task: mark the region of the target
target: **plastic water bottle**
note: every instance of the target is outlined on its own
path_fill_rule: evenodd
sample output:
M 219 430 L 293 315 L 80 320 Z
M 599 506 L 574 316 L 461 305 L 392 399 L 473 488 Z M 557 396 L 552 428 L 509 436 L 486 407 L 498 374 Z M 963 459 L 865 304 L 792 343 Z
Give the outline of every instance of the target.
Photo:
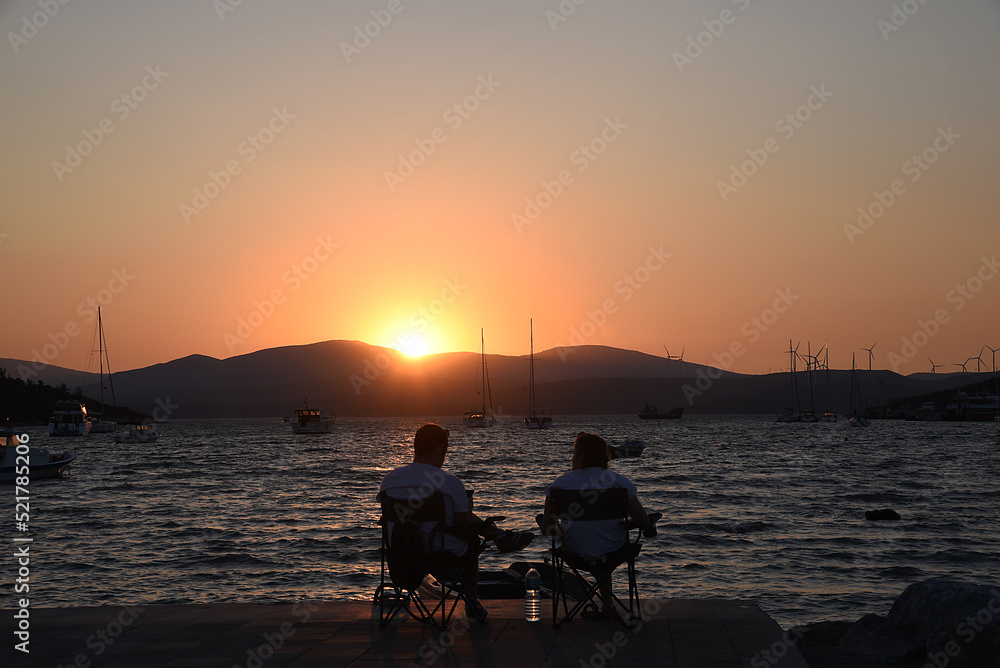
M 526 589 L 525 604 L 525 619 L 529 622 L 539 622 L 541 619 L 541 601 L 540 584 L 541 580 L 539 572 L 532 567 L 525 575 L 525 585 Z

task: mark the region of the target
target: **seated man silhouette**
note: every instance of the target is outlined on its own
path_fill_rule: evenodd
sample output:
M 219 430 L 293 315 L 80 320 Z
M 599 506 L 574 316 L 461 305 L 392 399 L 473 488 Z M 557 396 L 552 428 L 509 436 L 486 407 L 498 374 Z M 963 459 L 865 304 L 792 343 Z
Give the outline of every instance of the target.
M 608 469 L 609 453 L 607 442 L 599 435 L 580 432 L 575 439 L 570 471 L 557 478 L 546 490 L 545 508 L 541 522 L 543 534 L 551 536 L 553 531 L 559 530 L 556 526 L 556 510 L 551 498 L 551 490 L 600 490 L 612 488 L 623 488 L 627 491 L 629 516 L 643 531 L 644 535 L 651 538 L 657 531 L 638 499 L 636 486 L 624 476 Z M 612 557 L 630 548 L 628 533 L 621 519 L 594 520 L 572 519 L 563 522 L 561 527 L 563 544 L 567 551 L 593 561 L 598 561 L 603 557 Z M 607 605 L 612 601 L 610 579 L 600 587 L 600 595 Z M 606 617 L 613 613 L 606 608 L 601 611 L 584 611 L 583 616 Z
M 449 431 L 431 422 L 419 428 L 414 436 L 414 455 L 412 463 L 393 470 L 384 477 L 379 492 L 394 498 L 417 500 L 424 498 L 437 491 L 442 492 L 445 509 L 445 524 L 450 527 L 473 523 L 483 523 L 478 533 L 493 542 L 502 553 L 522 549 L 534 539 L 534 534 L 499 530 L 492 521 L 484 522 L 471 511 L 471 495 L 457 477 L 441 469 L 447 454 Z M 468 597 L 479 610 L 483 618 L 486 614 L 478 600 L 478 555 L 475 556 L 465 577 Z M 469 548 L 469 543 L 458 536 L 443 534 L 443 548 L 458 556 L 465 555 Z M 421 523 L 422 538 L 426 548 L 434 523 Z M 467 607 L 466 616 L 473 616 Z

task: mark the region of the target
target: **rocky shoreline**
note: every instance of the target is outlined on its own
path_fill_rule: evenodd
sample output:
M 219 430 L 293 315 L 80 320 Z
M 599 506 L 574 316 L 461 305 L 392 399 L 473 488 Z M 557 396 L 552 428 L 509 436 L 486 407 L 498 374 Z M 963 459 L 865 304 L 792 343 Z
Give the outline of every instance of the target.
M 930 579 L 908 586 L 896 600 L 886 616 L 869 614 L 854 622 L 822 622 L 794 627 L 785 636 L 791 638 L 812 668 L 1000 668 L 1000 586 L 978 585 L 951 579 Z

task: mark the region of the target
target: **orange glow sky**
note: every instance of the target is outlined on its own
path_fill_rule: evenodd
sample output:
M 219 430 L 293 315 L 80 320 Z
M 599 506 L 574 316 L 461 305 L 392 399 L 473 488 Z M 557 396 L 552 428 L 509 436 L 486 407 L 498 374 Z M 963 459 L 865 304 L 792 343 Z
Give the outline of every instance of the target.
M 740 352 L 726 368 L 754 374 L 787 367 L 788 339 L 830 344 L 832 367 L 849 367 L 851 355 L 877 341 L 874 366 L 909 373 L 963 361 L 987 344 L 1000 348 L 997 207 L 1000 146 L 1000 4 L 985 0 L 956 3 L 718 0 L 714 2 L 586 2 L 564 18 L 556 0 L 309 2 L 108 2 L 62 4 L 51 18 L 33 1 L 0 4 L 3 150 L 0 177 L 5 212 L 0 223 L 0 274 L 6 318 L 0 356 L 29 359 L 46 349 L 50 364 L 86 369 L 95 322 L 90 304 L 101 301 L 113 368 L 122 371 L 197 353 L 223 358 L 275 346 L 344 338 L 432 352 L 476 350 L 484 327 L 488 353 L 526 354 L 529 318 L 534 318 L 535 350 L 574 343 L 602 344 L 654 353 L 686 351 L 685 360 L 720 366 L 734 345 Z M 861 207 L 878 211 L 877 191 L 890 206 L 868 228 L 851 231 Z M 719 189 L 752 156 L 744 183 Z M 794 296 L 787 308 L 771 312 L 780 291 Z M 911 159 L 925 153 L 935 161 L 921 169 Z M 529 221 L 527 200 L 546 205 Z M 401 155 L 421 164 L 400 173 Z

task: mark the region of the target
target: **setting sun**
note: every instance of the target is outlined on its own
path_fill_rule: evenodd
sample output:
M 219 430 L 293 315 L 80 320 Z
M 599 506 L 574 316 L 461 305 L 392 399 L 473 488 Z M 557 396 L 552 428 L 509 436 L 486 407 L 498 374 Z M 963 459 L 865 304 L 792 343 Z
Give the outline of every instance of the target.
M 395 348 L 408 357 L 420 357 L 431 352 L 427 341 L 423 337 L 417 336 L 410 336 L 396 341 Z

